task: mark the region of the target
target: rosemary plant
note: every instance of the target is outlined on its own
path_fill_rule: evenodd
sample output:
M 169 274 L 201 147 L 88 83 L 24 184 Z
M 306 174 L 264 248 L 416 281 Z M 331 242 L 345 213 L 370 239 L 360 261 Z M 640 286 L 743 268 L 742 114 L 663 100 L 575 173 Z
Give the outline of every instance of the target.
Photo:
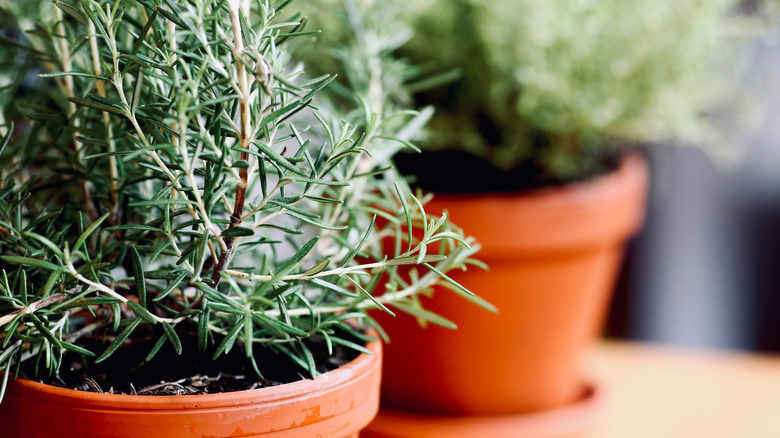
M 382 333 L 367 310 L 404 311 L 428 322 L 454 327 L 450 322 L 420 307 L 417 297 L 441 281 L 468 300 L 490 306 L 445 276 L 448 269 L 463 268 L 477 248 L 443 217 L 426 216 L 423 196 L 414 196 L 389 163 L 393 152 L 410 145 L 430 113 L 409 111 L 392 95 L 407 79 L 409 71 L 378 69 L 387 50 L 375 50 L 381 20 L 351 22 L 356 33 L 340 53 L 348 78 L 338 88 L 339 102 L 318 95 L 334 83 L 334 75 L 309 76 L 292 51 L 312 39 L 303 14 L 287 12 L 286 0 L 59 0 L 37 12 L 41 17 L 23 34 L 5 35 L 0 43 L 20 73 L 0 102 L 6 115 L 0 135 L 0 370 L 15 372 L 27 360 L 34 361 L 40 374 L 56 374 L 66 350 L 82 355 L 86 363 L 103 361 L 134 339 L 154 340 L 137 362 L 151 362 L 162 347 L 182 352 L 182 337 L 195 337 L 200 350 L 213 352 L 213 359 L 239 346 L 257 372 L 256 348 L 267 347 L 316 376 L 318 370 L 307 340 L 320 339 L 330 351 L 336 344 L 364 352 L 360 341 L 371 327 Z M 97 351 L 84 340 L 105 341 Z

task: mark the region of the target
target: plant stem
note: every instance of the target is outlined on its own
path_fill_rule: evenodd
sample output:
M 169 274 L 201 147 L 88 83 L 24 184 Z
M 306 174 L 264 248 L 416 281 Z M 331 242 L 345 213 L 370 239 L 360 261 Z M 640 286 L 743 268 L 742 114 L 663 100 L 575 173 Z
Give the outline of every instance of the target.
M 236 67 L 239 91 L 239 103 L 240 125 L 239 139 L 240 145 L 240 160 L 249 161 L 249 149 L 251 141 L 251 129 L 250 88 L 246 67 L 241 59 L 245 50 L 243 40 L 240 19 L 241 0 L 230 0 L 229 5 L 233 35 L 233 55 Z M 236 187 L 236 192 L 230 227 L 235 227 L 241 224 L 248 184 L 248 167 L 242 167 L 239 171 L 240 180 Z M 235 237 L 224 238 L 225 246 L 214 269 L 211 278 L 215 285 L 220 281 L 220 272 L 228 265 L 234 249 Z
M 61 66 L 63 72 L 70 72 L 72 68 L 70 53 L 70 49 L 66 40 L 66 30 L 64 24 L 64 18 L 59 7 L 54 7 L 55 17 L 57 21 L 56 28 L 59 34 L 58 43 L 58 54 Z M 95 220 L 98 216 L 90 195 L 90 189 L 88 181 L 84 179 L 80 179 L 82 194 L 85 201 L 84 203 L 88 214 L 91 220 Z M 73 148 L 76 160 L 79 168 L 83 168 L 82 156 L 82 147 L 81 143 L 78 139 L 78 131 L 75 129 L 72 135 Z M 68 75 L 62 79 L 64 85 L 66 97 L 75 97 L 75 84 L 72 76 Z M 79 119 L 74 117 L 78 108 L 75 103 L 69 101 L 67 114 L 68 120 L 73 122 L 73 128 L 79 128 Z
M 113 133 L 113 129 L 110 123 L 109 113 L 102 112 L 103 119 L 108 145 L 108 151 L 113 155 L 109 155 L 110 185 L 110 200 L 114 206 L 110 222 L 115 223 L 119 213 L 118 196 L 119 189 L 118 184 L 119 177 L 116 158 L 113 154 L 116 150 L 116 147 Z M 100 63 L 100 58 L 96 34 L 96 27 L 90 19 L 88 22 L 90 47 L 92 58 L 93 68 L 95 75 L 100 75 L 102 71 Z M 105 83 L 102 81 L 97 81 L 96 86 L 99 96 L 105 98 L 106 96 Z
M 69 298 L 68 294 L 58 293 L 32 303 L 23 308 L 2 316 L 0 319 L 0 327 L 2 327 L 13 319 L 20 313 L 29 314 L 55 303 L 63 301 Z
M 80 274 L 72 264 L 68 261 L 67 266 L 69 272 L 73 277 L 95 290 L 102 292 L 113 298 L 118 300 L 125 305 L 129 299 L 101 283 L 92 281 Z M 174 324 L 186 318 L 184 316 L 177 319 L 163 318 L 153 314 L 151 315 L 155 322 L 166 322 Z

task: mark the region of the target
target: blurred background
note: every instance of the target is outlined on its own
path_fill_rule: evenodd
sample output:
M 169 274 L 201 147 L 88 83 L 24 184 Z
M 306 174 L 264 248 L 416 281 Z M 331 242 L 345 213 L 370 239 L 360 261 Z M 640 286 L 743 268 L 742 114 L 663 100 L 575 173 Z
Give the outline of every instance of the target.
M 675 148 L 659 147 L 649 149 L 652 173 L 652 185 L 645 228 L 629 247 L 623 272 L 615 296 L 607 330 L 608 336 L 663 342 L 681 345 L 780 352 L 780 193 L 780 46 L 774 37 L 747 44 L 742 51 L 747 67 L 742 85 L 746 95 L 752 96 L 756 121 L 731 130 L 732 141 L 739 143 L 743 156 L 727 168 L 716 164 L 700 150 L 692 147 Z M 730 129 L 733 122 L 743 116 L 742 109 L 734 107 L 712 122 L 716 127 Z

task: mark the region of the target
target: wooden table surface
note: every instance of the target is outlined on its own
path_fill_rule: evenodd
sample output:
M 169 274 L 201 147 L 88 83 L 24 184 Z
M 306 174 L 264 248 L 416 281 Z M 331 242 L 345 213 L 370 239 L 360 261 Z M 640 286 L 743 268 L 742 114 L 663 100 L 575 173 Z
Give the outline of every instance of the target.
M 607 407 L 603 418 L 587 437 L 594 438 L 780 438 L 780 356 L 762 356 L 733 352 L 693 350 L 635 343 L 603 342 L 596 346 L 588 359 L 590 373 L 603 384 L 607 392 Z

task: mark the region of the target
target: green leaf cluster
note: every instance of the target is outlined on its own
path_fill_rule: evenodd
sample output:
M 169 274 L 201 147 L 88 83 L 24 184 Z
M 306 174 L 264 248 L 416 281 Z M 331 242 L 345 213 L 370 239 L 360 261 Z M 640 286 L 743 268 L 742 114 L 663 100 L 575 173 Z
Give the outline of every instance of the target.
M 17 369 L 24 361 L 35 361 L 40 373 L 56 373 L 66 350 L 82 354 L 86 362 L 106 360 L 130 340 L 152 340 L 154 347 L 137 361 L 152 361 L 162 347 L 181 353 L 184 337 L 197 338 L 198 347 L 216 357 L 238 347 L 256 370 L 255 348 L 270 348 L 313 374 L 317 373 L 307 339 L 364 350 L 354 339 L 364 339 L 367 329 L 380 329 L 367 311 L 403 310 L 432 323 L 453 324 L 421 308 L 418 297 L 440 282 L 481 306 L 490 307 L 447 277 L 446 271 L 476 263 L 470 256 L 479 248 L 444 218 L 425 214 L 425 195 L 414 196 L 389 162 L 395 152 L 412 144 L 431 111 L 411 111 L 399 97 L 410 78 L 408 69 L 381 69 L 395 44 L 382 29 L 381 8 L 356 9 L 355 4 L 335 8 L 353 33 L 347 45 L 336 54 L 348 81 L 335 83 L 333 74 L 310 75 L 294 51 L 312 39 L 306 18 L 289 1 L 151 0 L 61 0 L 53 2 L 51 15 L 41 14 L 26 32 L 4 37 L 0 44 L 29 83 L 4 96 L 0 143 L 0 371 Z M 109 340 L 95 352 L 84 347 L 105 339 Z

